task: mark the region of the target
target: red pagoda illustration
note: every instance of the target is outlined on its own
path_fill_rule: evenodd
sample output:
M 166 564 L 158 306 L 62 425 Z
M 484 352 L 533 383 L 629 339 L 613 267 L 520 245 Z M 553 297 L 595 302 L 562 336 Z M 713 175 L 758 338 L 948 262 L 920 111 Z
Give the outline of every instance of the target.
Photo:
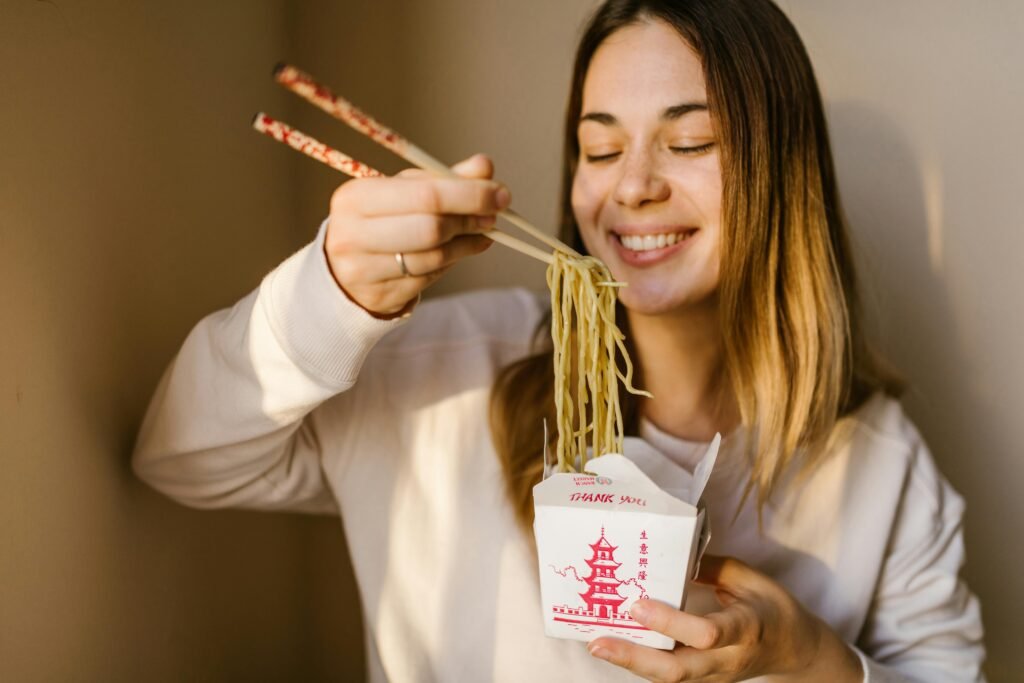
M 585 560 L 592 572 L 584 580 L 588 585 L 588 590 L 580 595 L 587 607 L 572 607 L 565 605 L 557 605 L 552 608 L 555 621 L 647 630 L 635 621 L 627 611 L 619 612 L 619 608 L 626 598 L 618 593 L 618 589 L 624 582 L 616 577 L 616 572 L 622 564 L 615 561 L 614 553 L 618 546 L 614 546 L 606 539 L 604 527 L 602 527 L 601 536 L 595 543 L 588 545 L 592 550 L 592 558 Z

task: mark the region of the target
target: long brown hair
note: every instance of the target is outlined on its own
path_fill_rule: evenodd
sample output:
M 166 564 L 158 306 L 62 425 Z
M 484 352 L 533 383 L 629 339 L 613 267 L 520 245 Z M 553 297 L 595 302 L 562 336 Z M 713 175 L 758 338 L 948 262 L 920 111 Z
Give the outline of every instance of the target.
M 807 53 L 793 25 L 770 0 L 610 0 L 599 7 L 586 28 L 577 51 L 566 118 L 561 203 L 561 238 L 584 251 L 569 197 L 580 152 L 577 135 L 585 77 L 594 52 L 614 31 L 643 21 L 660 20 L 675 28 L 702 58 L 710 111 L 719 137 L 723 174 L 721 267 L 718 299 L 727 374 L 748 438 L 751 472 L 746 493 L 754 492 L 760 510 L 791 463 L 806 472 L 825 457 L 827 441 L 838 419 L 854 410 L 876 391 L 898 392 L 899 384 L 875 359 L 864 340 L 852 256 L 838 194 L 823 105 Z M 532 522 L 532 487 L 541 479 L 543 458 L 540 430 L 543 419 L 554 425 L 551 350 L 540 346 L 537 353 L 503 369 L 493 388 L 490 416 L 493 437 L 506 477 L 507 491 L 519 521 L 526 527 Z M 636 430 L 637 399 L 623 392 L 621 398 L 629 432 Z

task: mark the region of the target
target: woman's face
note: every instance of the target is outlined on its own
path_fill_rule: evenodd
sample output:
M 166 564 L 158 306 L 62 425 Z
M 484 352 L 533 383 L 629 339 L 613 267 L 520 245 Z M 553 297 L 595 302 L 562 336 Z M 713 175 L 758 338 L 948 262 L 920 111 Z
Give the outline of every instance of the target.
M 653 19 L 620 29 L 603 42 L 595 53 L 585 79 L 578 137 L 581 151 L 572 189 L 572 205 L 587 251 L 607 263 L 615 278 L 630 285 L 619 291 L 619 299 L 632 311 L 650 315 L 669 313 L 708 299 L 718 286 L 722 182 L 718 143 L 707 107 L 706 88 L 700 58 L 670 25 Z

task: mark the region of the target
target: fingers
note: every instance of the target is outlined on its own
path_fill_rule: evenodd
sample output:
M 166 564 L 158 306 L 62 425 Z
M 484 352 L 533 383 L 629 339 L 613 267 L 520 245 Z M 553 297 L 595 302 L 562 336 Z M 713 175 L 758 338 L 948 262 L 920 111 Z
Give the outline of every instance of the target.
M 647 647 L 612 638 L 599 638 L 588 645 L 591 655 L 626 669 L 646 680 L 660 682 L 696 680 L 723 671 L 722 656 L 718 651 L 704 652 L 686 647 L 679 647 L 671 652 Z
M 423 251 L 435 248 L 461 235 L 485 233 L 495 226 L 494 215 L 476 216 L 466 216 L 423 214 L 408 214 L 397 216 L 362 218 L 350 223 L 347 228 L 332 236 L 331 248 L 341 251 L 386 253 Z
M 480 235 L 464 235 L 455 238 L 437 247 L 422 251 L 406 252 L 372 253 L 351 253 L 343 252 L 332 259 L 332 267 L 336 278 L 339 282 L 366 285 L 401 279 L 410 279 L 414 280 L 432 275 L 449 267 L 464 258 L 485 251 L 492 243 L 490 239 Z M 403 274 L 396 253 L 401 253 L 408 275 Z
M 510 193 L 502 184 L 491 180 L 470 178 L 447 178 L 425 177 L 418 174 L 408 174 L 393 178 L 363 178 L 346 183 L 336 190 L 332 199 L 332 213 L 355 214 L 366 216 L 389 216 L 405 214 L 445 214 L 484 215 L 493 214 L 508 206 L 511 200 Z
M 749 647 L 751 629 L 756 630 L 756 624 L 751 624 L 744 603 L 736 603 L 736 607 L 702 617 L 688 614 L 652 600 L 643 600 L 635 603 L 631 612 L 636 620 L 645 626 L 675 639 L 681 644 L 671 653 L 611 638 L 600 638 L 592 642 L 589 647 L 592 656 L 611 662 L 651 681 L 677 681 L 702 680 L 706 677 L 730 675 L 743 670 L 751 658 Z
M 463 235 L 455 238 L 439 247 L 420 252 L 402 253 L 409 275 L 417 276 L 429 274 L 445 270 L 464 258 L 480 253 L 490 247 L 494 243 L 489 239 L 480 235 Z
M 749 639 L 748 635 L 752 632 L 756 632 L 759 628 L 756 621 L 751 619 L 750 608 L 744 603 L 737 602 L 724 610 L 707 614 L 704 618 L 714 624 L 716 633 L 713 643 L 710 647 L 721 648 L 742 643 Z
M 757 594 L 767 591 L 775 590 L 777 584 L 765 575 L 739 560 L 734 558 L 717 556 L 706 554 L 701 561 L 699 572 L 695 580 L 701 583 L 708 584 L 739 597 Z
M 809 615 L 784 588 L 765 575 L 735 559 L 707 556 L 702 561 L 700 580 L 713 586 L 724 608 L 701 617 L 686 613 L 651 599 L 637 601 L 631 608 L 632 615 L 640 624 L 674 639 L 681 644 L 673 653 L 656 652 L 633 643 L 606 638 L 598 639 L 591 644 L 592 654 L 654 681 L 707 680 L 745 680 L 769 671 L 789 673 L 805 670 L 809 664 L 803 644 L 819 642 L 822 622 Z
M 489 179 L 493 177 L 494 168 L 493 163 L 487 155 L 477 154 L 452 166 L 451 170 L 456 174 L 464 178 Z M 426 178 L 433 177 L 430 171 L 418 168 L 407 168 L 395 175 L 405 178 Z
M 465 159 L 451 168 L 457 174 L 465 178 L 474 178 L 488 180 L 495 176 L 495 164 L 485 155 L 474 155 L 468 159 Z M 435 177 L 430 172 L 420 168 L 407 168 L 395 174 L 400 178 L 426 178 Z
M 485 250 L 493 242 L 480 234 L 493 230 L 496 212 L 509 205 L 511 195 L 503 185 L 492 180 L 494 164 L 484 155 L 476 155 L 456 165 L 453 170 L 458 177 L 440 177 L 419 169 L 409 169 L 392 178 L 361 178 L 347 182 L 336 190 L 331 201 L 331 214 L 324 242 L 324 250 L 333 278 L 350 299 L 375 316 L 398 314 L 444 271 L 459 260 Z
M 635 601 L 630 611 L 633 617 L 645 627 L 668 636 L 685 645 L 704 650 L 720 646 L 722 642 L 722 634 L 720 626 L 712 620 L 683 612 L 655 600 L 647 599 Z
M 454 165 L 452 169 L 455 173 L 465 178 L 488 179 L 492 178 L 494 170 L 493 163 L 488 156 L 481 154 L 477 154 L 469 158 Z

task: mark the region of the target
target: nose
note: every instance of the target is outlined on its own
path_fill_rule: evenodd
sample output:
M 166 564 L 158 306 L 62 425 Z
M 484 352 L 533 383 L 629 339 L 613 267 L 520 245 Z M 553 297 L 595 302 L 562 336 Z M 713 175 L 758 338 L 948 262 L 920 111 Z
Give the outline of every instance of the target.
M 659 172 L 652 150 L 636 148 L 630 151 L 622 167 L 622 173 L 615 187 L 614 197 L 617 202 L 629 208 L 640 208 L 648 204 L 666 200 L 670 193 L 669 185 Z

